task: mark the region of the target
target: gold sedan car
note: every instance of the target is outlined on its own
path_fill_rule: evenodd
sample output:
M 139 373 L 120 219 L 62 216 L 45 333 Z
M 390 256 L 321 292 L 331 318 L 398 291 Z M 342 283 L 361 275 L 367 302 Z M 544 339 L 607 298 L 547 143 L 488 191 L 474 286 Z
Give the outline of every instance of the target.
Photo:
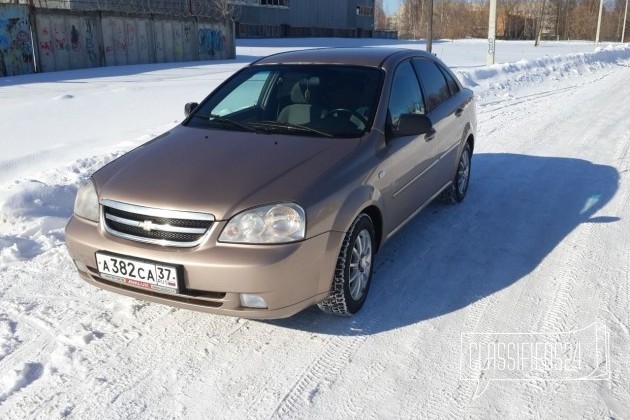
M 477 123 L 473 92 L 463 87 L 445 64 L 430 54 L 414 50 L 375 48 L 331 48 L 282 53 L 258 60 L 230 77 L 201 103 L 190 103 L 185 106 L 186 119 L 178 126 L 101 168 L 82 184 L 78 191 L 73 215 L 66 228 L 66 244 L 81 277 L 93 285 L 122 294 L 184 308 L 249 318 L 285 318 L 313 304 L 330 313 L 348 316 L 360 310 L 367 297 L 377 250 L 416 214 L 438 196 L 455 203 L 466 197 Z

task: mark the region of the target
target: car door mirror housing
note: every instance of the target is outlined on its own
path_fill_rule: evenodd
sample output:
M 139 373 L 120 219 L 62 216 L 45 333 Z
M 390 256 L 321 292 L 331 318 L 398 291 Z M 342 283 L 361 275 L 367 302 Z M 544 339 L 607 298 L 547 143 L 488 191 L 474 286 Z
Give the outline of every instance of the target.
M 397 127 L 393 131 L 394 136 L 398 137 L 425 134 L 430 132 L 433 128 L 432 122 L 426 115 L 420 114 L 409 113 L 407 114 L 402 114 L 399 119 Z
M 185 106 L 184 111 L 185 109 L 185 116 L 187 117 L 197 108 L 198 104 L 199 103 L 193 102 L 189 102 L 191 103 L 186 103 Z

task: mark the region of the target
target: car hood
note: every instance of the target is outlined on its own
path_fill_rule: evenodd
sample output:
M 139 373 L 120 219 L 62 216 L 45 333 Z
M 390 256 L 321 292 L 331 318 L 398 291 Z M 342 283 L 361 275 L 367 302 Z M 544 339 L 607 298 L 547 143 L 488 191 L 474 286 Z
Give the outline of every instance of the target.
M 218 220 L 225 220 L 245 209 L 260 205 L 285 201 L 300 202 L 309 187 L 350 154 L 359 145 L 360 139 L 342 139 L 250 133 L 232 131 L 191 128 L 181 125 L 122 156 L 96 172 L 93 176 L 100 198 L 151 207 L 211 213 Z

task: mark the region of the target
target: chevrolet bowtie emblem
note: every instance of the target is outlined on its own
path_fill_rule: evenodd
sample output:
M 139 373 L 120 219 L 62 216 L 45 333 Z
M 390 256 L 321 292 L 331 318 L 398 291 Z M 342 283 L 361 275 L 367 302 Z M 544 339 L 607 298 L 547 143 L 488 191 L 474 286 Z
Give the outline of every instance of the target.
M 139 227 L 148 232 L 150 232 L 154 227 L 155 226 L 152 221 L 148 220 L 146 220 L 144 221 L 139 223 L 138 226 Z

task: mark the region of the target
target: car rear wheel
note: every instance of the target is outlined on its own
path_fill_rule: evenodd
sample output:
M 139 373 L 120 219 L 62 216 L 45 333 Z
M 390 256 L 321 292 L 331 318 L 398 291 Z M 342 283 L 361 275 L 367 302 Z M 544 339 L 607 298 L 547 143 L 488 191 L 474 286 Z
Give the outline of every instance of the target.
M 471 167 L 471 151 L 470 144 L 467 143 L 461 153 L 457 168 L 452 185 L 447 188 L 442 195 L 442 200 L 446 202 L 455 204 L 461 202 L 465 197 L 468 189 Z
M 362 213 L 355 220 L 346 235 L 341 248 L 336 267 L 330 296 L 317 305 L 325 312 L 336 315 L 349 316 L 360 310 L 366 299 L 371 281 L 373 269 L 373 261 L 375 246 L 375 233 L 372 221 L 368 215 Z

